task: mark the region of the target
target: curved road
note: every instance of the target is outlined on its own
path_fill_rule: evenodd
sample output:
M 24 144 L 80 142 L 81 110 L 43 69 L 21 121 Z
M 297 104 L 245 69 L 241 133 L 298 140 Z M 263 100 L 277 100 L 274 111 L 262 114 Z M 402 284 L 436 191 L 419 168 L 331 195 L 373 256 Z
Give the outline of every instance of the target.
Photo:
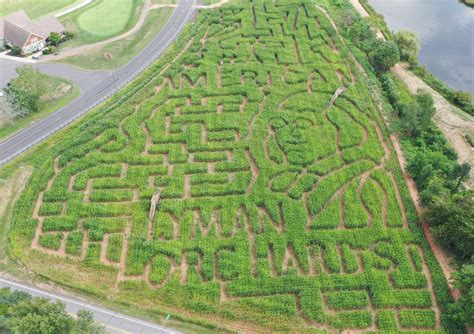
M 185 25 L 193 17 L 195 0 L 180 0 L 169 20 L 162 29 L 140 54 L 133 59 L 126 65 L 120 69 L 114 72 L 97 85 L 95 89 L 87 92 L 78 99 L 65 107 L 51 114 L 47 117 L 16 133 L 0 142 L 0 166 L 4 164 L 36 144 L 64 127 L 94 107 L 102 102 L 133 79 L 160 56 L 164 51 L 177 37 Z
M 67 312 L 74 315 L 80 310 L 86 310 L 92 312 L 96 321 L 104 325 L 107 332 L 114 334 L 126 334 L 130 333 L 153 334 L 179 334 L 180 332 L 172 329 L 118 313 L 80 301 L 72 299 L 72 298 L 50 293 L 44 290 L 10 281 L 0 278 L 0 288 L 9 288 L 12 290 L 25 292 L 35 297 L 41 297 L 49 299 L 53 302 L 59 301 L 66 305 Z

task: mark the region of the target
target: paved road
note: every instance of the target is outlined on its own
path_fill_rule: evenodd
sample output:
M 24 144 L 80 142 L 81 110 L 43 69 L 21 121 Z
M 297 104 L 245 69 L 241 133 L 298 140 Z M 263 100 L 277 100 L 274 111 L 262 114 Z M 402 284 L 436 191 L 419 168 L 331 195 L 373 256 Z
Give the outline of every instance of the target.
M 179 332 L 172 329 L 154 324 L 135 318 L 130 317 L 99 307 L 63 296 L 56 294 L 52 294 L 46 291 L 14 282 L 6 280 L 0 278 L 0 288 L 9 288 L 13 290 L 26 292 L 33 296 L 47 298 L 53 301 L 53 302 L 60 301 L 66 305 L 67 312 L 71 314 L 75 314 L 80 310 L 86 310 L 91 311 L 94 315 L 95 320 L 99 322 L 105 326 L 107 332 L 115 334 L 135 333 L 146 334 L 178 334 Z
M 95 89 L 86 92 L 79 98 L 67 106 L 51 114 L 44 119 L 20 131 L 0 142 L 0 166 L 7 162 L 49 136 L 67 125 L 103 101 L 125 85 L 159 57 L 168 46 L 174 41 L 181 31 L 186 23 L 192 18 L 194 11 L 193 7 L 195 0 L 180 0 L 169 20 L 162 29 L 140 54 L 133 59 L 126 65 L 105 78 Z
M 60 77 L 75 82 L 79 87 L 82 95 L 94 89 L 97 85 L 110 75 L 110 72 L 102 71 L 89 71 L 76 68 L 65 64 L 53 63 L 40 63 L 42 62 L 23 63 L 13 60 L 0 58 L 0 89 L 5 88 L 10 81 L 19 76 L 16 72 L 16 68 L 28 65 L 38 69 L 43 73 L 53 76 Z

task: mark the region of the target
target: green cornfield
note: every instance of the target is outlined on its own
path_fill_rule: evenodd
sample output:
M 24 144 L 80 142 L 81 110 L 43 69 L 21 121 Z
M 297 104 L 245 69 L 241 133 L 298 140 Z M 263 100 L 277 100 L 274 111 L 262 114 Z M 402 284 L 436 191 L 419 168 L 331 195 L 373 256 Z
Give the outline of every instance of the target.
M 308 333 L 350 331 L 424 331 L 441 332 L 451 328 L 443 310 L 449 297 L 445 280 L 422 232 L 384 123 L 348 46 L 331 21 L 331 2 L 321 1 L 326 10 L 313 2 L 296 0 L 274 1 L 237 1 L 218 9 L 202 11 L 194 25 L 182 37 L 174 54 L 165 56 L 116 98 L 119 102 L 104 107 L 65 132 L 51 151 L 35 157 L 38 167 L 16 207 L 10 238 L 10 252 L 33 270 L 63 284 L 159 315 L 168 313 L 185 320 L 236 331 Z M 159 194 L 155 215 L 150 215 L 153 195 Z

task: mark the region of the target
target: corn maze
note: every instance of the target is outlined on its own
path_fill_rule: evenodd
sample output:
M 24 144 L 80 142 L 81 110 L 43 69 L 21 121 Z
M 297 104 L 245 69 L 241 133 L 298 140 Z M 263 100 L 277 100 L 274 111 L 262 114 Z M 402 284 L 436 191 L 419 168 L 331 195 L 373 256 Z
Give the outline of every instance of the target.
M 193 36 L 182 53 L 159 71 L 136 97 L 79 124 L 76 132 L 62 140 L 36 172 L 17 209 L 13 229 L 20 233 L 31 257 L 45 256 L 92 268 L 108 268 L 117 278 L 107 294 L 143 296 L 144 302 L 228 325 L 243 331 L 315 331 L 442 330 L 442 318 L 427 257 L 431 255 L 425 246 L 394 154 L 381 118 L 359 72 L 325 12 L 313 3 L 294 1 L 244 1 L 200 14 Z

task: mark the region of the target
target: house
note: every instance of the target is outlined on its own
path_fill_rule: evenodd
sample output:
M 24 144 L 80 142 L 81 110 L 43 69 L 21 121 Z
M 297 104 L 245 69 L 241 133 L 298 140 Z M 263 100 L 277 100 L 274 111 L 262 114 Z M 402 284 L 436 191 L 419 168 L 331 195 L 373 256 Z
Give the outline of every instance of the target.
M 24 11 L 20 10 L 0 19 L 0 46 L 2 47 L 6 45 L 11 47 L 16 46 L 20 47 L 22 51 L 22 54 L 31 54 L 42 50 L 46 45 L 46 40 L 50 35 L 53 32 L 60 34 L 64 33 L 65 29 L 56 17 L 52 16 L 44 18 L 39 21 L 32 21 Z

